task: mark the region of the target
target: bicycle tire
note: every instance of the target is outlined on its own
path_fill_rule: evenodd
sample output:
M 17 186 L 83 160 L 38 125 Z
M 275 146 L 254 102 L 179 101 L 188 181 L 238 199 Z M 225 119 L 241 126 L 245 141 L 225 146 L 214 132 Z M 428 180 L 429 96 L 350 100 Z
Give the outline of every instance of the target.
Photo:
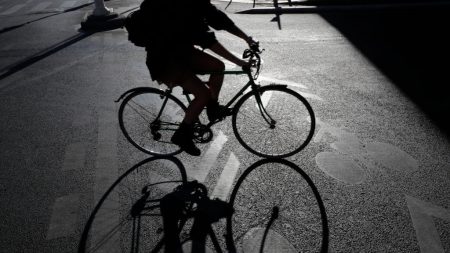
M 159 199 L 178 185 L 187 183 L 186 171 L 182 163 L 176 157 L 161 157 L 156 156 L 145 159 L 125 172 L 113 183 L 99 200 L 92 212 L 84 228 L 78 247 L 78 253 L 99 252 L 162 252 L 162 245 L 162 218 L 157 205 Z
M 270 85 L 261 87 L 256 91 L 252 91 L 246 94 L 237 102 L 232 115 L 232 123 L 234 134 L 241 145 L 252 153 L 265 158 L 283 158 L 294 155 L 303 149 L 312 139 L 315 129 L 315 118 L 313 109 L 305 98 L 296 92 L 282 85 Z M 265 121 L 258 107 L 255 92 L 259 92 L 263 101 L 265 108 L 269 115 L 277 121 L 275 127 L 271 128 L 270 124 Z
M 185 115 L 186 106 L 178 99 L 171 94 L 167 94 L 166 92 L 155 88 L 147 87 L 133 92 L 126 97 L 121 104 L 119 110 L 119 120 L 120 128 L 126 138 L 133 146 L 146 153 L 153 155 L 175 155 L 181 152 L 181 149 L 170 141 L 170 139 Z M 167 102 L 161 112 L 163 102 L 167 97 Z M 158 113 L 161 113 L 160 117 L 156 120 Z
M 244 171 L 236 183 L 231 194 L 229 202 L 235 210 L 234 216 L 227 218 L 226 227 L 228 242 L 229 252 L 320 252 L 324 253 L 328 252 L 329 237 L 328 222 L 325 207 L 318 191 L 310 177 L 294 163 L 281 159 L 265 159 L 257 162 Z M 269 217 L 276 206 L 279 216 L 270 223 Z

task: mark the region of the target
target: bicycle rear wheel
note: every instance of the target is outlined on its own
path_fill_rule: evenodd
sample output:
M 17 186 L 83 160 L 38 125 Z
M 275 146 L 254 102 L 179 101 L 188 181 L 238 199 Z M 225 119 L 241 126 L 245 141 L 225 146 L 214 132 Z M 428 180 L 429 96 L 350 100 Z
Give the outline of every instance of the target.
M 78 250 L 79 253 L 96 252 L 163 252 L 163 227 L 159 204 L 161 198 L 172 191 L 176 186 L 187 183 L 185 168 L 180 161 L 174 157 L 151 157 L 134 166 L 119 177 L 100 199 L 91 214 L 82 234 Z
M 253 91 L 246 94 L 236 104 L 232 119 L 233 130 L 239 142 L 247 149 L 258 156 L 270 158 L 281 158 L 290 156 L 302 150 L 310 141 L 314 133 L 315 127 L 315 117 L 312 108 L 304 97 L 292 90 L 284 86 L 277 85 L 260 87 L 257 92 Z M 260 110 L 257 100 L 258 92 L 261 99 L 264 110 Z
M 138 149 L 146 153 L 154 155 L 174 155 L 181 152 L 180 148 L 170 141 L 173 134 L 184 117 L 186 108 L 184 104 L 172 95 L 158 89 L 148 87 L 148 88 L 137 90 L 126 97 L 123 101 L 119 109 L 119 121 L 120 127 L 127 140 Z
M 324 205 L 318 192 L 312 181 L 303 170 L 289 161 L 278 159 L 268 159 L 259 161 L 248 168 L 238 180 L 230 196 L 230 202 L 235 210 L 234 216 L 227 219 L 227 233 L 231 252 L 327 252 L 328 244 L 328 224 Z

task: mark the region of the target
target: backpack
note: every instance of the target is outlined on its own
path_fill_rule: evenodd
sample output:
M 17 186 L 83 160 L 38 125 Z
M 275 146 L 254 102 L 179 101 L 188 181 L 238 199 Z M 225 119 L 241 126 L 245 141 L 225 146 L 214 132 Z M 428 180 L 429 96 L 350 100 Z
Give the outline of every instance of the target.
M 150 32 L 147 26 L 146 27 L 146 22 L 143 11 L 139 8 L 138 10 L 131 12 L 125 19 L 124 25 L 128 33 L 128 40 L 132 42 L 135 46 L 143 47 L 147 46 L 150 42 Z

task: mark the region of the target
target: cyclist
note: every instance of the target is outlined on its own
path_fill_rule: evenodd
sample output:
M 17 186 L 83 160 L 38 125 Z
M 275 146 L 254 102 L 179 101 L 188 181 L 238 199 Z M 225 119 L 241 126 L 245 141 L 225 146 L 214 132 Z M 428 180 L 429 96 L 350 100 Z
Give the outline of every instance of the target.
M 193 125 L 201 112 L 206 105 L 208 120 L 213 121 L 221 117 L 221 112 L 223 108 L 218 102 L 219 93 L 223 82 L 225 65 L 222 61 L 200 49 L 209 49 L 218 55 L 242 67 L 250 66 L 248 62 L 233 55 L 217 40 L 213 31 L 209 27 L 219 30 L 224 30 L 244 40 L 250 45 L 258 42 L 245 33 L 223 12 L 219 10 L 208 0 L 146 0 L 141 4 L 141 8 L 144 12 L 151 32 L 151 41 L 146 48 L 147 54 L 146 63 L 149 69 L 152 80 L 165 84 L 169 87 L 180 86 L 195 97 L 186 110 L 185 116 L 180 126 L 170 140 L 190 155 L 199 156 L 201 151 L 193 143 Z M 213 72 L 206 83 L 202 82 L 195 73 L 200 71 Z

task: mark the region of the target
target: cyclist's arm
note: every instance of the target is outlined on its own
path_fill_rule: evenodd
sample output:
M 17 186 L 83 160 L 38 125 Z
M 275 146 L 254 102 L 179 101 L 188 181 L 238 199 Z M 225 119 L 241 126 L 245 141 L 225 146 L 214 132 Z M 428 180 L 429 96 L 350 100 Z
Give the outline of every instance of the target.
M 238 27 L 235 25 L 234 25 L 227 28 L 226 31 L 242 39 L 247 42 L 248 45 L 251 45 L 257 42 L 258 41 L 254 40 L 251 36 L 249 36 Z
M 245 66 L 249 64 L 248 62 L 241 59 L 237 57 L 229 51 L 219 42 L 216 42 L 210 46 L 209 49 L 220 56 L 221 56 L 239 66 Z

